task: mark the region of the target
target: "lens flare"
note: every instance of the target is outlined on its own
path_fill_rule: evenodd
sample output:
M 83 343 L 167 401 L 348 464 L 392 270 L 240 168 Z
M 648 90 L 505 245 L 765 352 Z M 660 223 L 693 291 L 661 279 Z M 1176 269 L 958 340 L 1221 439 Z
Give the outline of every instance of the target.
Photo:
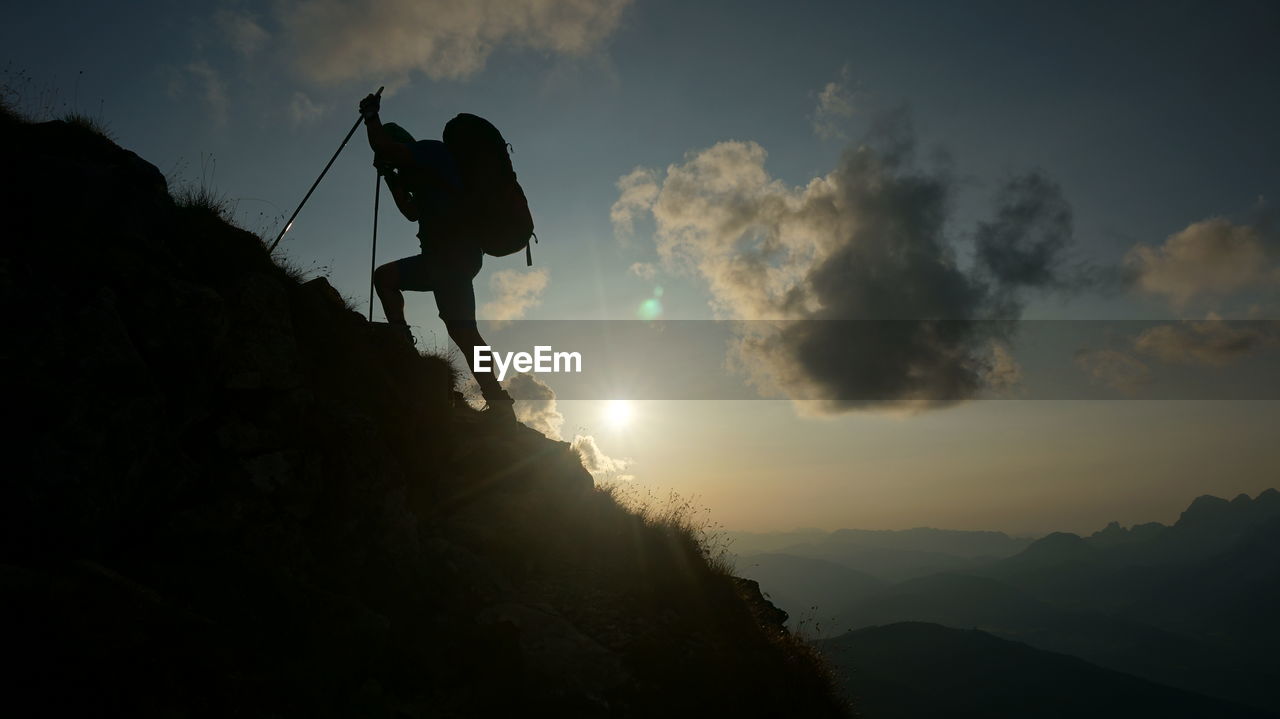
M 645 320 L 654 320 L 661 317 L 663 309 L 660 301 L 656 297 L 647 299 L 641 303 L 637 309 L 636 313 L 639 318 Z

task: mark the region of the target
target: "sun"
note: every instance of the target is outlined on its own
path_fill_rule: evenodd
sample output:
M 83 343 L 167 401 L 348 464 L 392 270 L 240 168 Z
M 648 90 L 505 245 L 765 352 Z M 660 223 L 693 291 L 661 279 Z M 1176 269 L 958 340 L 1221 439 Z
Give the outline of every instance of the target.
M 603 412 L 605 419 L 610 426 L 616 429 L 624 427 L 630 423 L 633 415 L 633 409 L 631 403 L 626 400 L 611 400 L 606 402 Z

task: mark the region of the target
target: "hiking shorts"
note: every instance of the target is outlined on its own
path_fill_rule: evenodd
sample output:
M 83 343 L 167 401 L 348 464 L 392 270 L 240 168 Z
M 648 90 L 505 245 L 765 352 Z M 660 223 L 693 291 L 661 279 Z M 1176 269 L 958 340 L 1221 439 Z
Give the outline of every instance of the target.
M 433 292 L 439 315 L 447 327 L 476 328 L 476 303 L 472 281 L 480 269 L 479 263 L 446 262 L 428 253 L 424 253 L 394 261 L 399 279 L 399 289 L 411 291 Z

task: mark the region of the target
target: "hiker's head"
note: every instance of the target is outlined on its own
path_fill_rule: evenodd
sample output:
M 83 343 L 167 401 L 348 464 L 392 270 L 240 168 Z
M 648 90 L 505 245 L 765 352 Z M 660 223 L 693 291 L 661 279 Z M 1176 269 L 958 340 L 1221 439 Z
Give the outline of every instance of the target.
M 395 123 L 383 123 L 382 127 L 388 136 L 395 142 L 402 144 L 411 144 L 415 142 L 414 137 L 407 131 Z M 375 152 L 375 165 L 379 164 L 380 159 Z

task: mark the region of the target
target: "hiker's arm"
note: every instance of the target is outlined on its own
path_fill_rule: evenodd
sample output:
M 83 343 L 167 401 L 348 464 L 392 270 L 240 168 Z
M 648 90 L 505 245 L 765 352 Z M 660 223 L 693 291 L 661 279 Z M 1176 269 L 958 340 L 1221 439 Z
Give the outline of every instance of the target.
M 417 209 L 402 179 L 397 174 L 389 173 L 383 176 L 392 194 L 398 209 L 407 220 L 414 222 L 418 220 Z
M 359 105 L 366 126 L 368 140 L 371 148 L 379 159 L 386 164 L 399 169 L 415 168 L 419 174 L 418 180 L 445 191 L 452 191 L 456 189 L 433 167 L 419 165 L 409 145 L 395 141 L 386 131 L 381 122 L 379 115 L 380 98 L 375 95 L 368 95 Z
M 388 163 L 399 168 L 405 168 L 413 165 L 413 159 L 408 146 L 393 140 L 383 127 L 378 114 L 374 113 L 366 117 L 365 122 L 369 144 L 374 153 Z

